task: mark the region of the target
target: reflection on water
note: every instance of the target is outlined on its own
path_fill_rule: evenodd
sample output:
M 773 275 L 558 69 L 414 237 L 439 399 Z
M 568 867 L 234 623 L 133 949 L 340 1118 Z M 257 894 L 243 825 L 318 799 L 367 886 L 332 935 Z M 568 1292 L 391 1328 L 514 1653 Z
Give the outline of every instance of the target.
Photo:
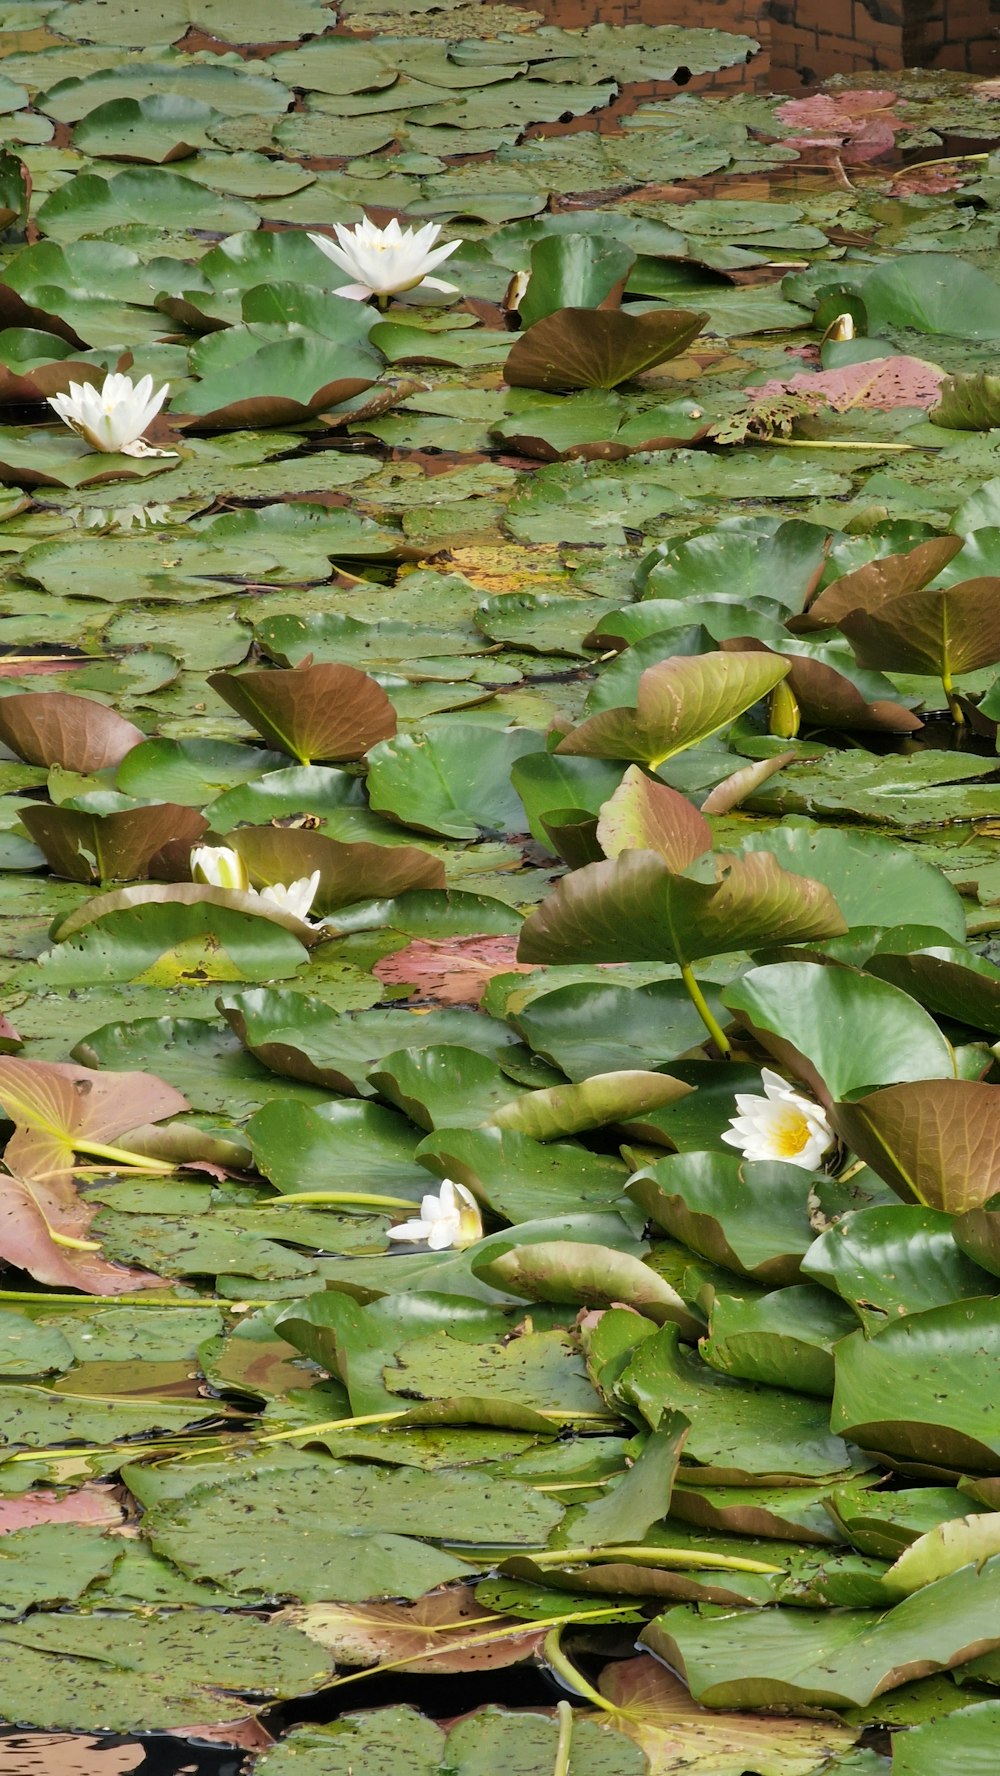
M 226 1776 L 239 1776 L 243 1753 L 191 1745 L 165 1735 L 140 1742 L 115 1735 L 104 1738 L 73 1734 L 25 1733 L 0 1733 L 0 1776 L 134 1776 Z
M 695 13 L 687 0 L 523 0 L 550 23 L 575 29 L 594 24 L 692 24 L 756 37 L 762 48 L 747 67 L 736 67 L 691 79 L 690 88 L 697 91 L 800 91 L 838 74 L 860 74 L 911 67 L 1000 74 L 1000 18 L 989 0 L 704 0 Z

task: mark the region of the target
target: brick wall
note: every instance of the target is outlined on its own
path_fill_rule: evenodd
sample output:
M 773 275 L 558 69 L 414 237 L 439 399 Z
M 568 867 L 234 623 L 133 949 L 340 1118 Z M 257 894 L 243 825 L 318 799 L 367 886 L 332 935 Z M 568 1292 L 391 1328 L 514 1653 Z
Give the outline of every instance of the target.
M 765 0 L 769 14 L 768 38 L 774 90 L 802 90 L 839 73 L 870 73 L 907 67 L 954 69 L 986 74 L 1000 72 L 1000 0 Z
M 692 91 L 770 90 L 800 92 L 840 73 L 876 73 L 908 66 L 1000 74 L 1000 0 L 703 0 L 697 12 L 697 25 L 752 36 L 762 47 L 748 66 L 740 65 L 680 82 Z M 684 0 L 527 0 L 549 22 L 573 29 L 596 23 L 652 25 L 695 22 Z M 644 90 L 642 97 L 676 90 L 669 86 Z

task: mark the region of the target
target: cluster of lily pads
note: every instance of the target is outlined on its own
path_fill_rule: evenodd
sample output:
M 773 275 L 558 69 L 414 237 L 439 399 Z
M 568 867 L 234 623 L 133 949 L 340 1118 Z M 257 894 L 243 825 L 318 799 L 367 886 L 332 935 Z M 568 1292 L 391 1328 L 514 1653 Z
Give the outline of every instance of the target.
M 0 928 L 9 962 L 0 1019 L 0 1259 L 0 1718 L 45 1729 L 214 1736 L 264 1776 L 478 1775 L 502 1762 L 528 1776 L 934 1776 L 994 1769 L 1000 1744 L 1000 1232 L 1000 920 L 1000 457 L 989 343 L 1000 335 L 993 161 L 900 204 L 877 169 L 789 200 L 664 187 L 718 169 L 781 168 L 794 122 L 764 95 L 658 97 L 609 132 L 526 137 L 525 126 L 595 109 L 625 83 L 741 62 L 749 41 L 666 27 L 563 32 L 503 6 L 401 12 L 393 0 L 350 0 L 337 33 L 314 0 L 283 7 L 281 53 L 224 51 L 267 20 L 226 0 L 161 11 L 170 45 L 139 51 L 129 4 L 15 5 L 0 87 L 14 148 L 0 164 L 0 217 L 11 230 L 0 285 L 0 771 Z M 991 99 L 964 80 L 912 81 L 881 97 L 898 140 L 992 133 Z M 520 1667 L 522 1706 L 480 1705 L 491 1673 Z M 368 1704 L 371 1673 L 399 1673 L 407 1703 Z M 221 54 L 182 47 L 188 22 L 217 33 Z

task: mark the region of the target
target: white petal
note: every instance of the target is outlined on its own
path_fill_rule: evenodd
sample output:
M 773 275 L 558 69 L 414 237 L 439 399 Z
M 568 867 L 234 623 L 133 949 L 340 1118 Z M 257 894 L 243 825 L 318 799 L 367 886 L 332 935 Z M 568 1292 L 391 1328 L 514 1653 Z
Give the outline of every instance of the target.
M 360 283 L 354 283 L 346 286 L 339 287 L 333 291 L 333 294 L 349 300 L 366 301 L 376 293 L 371 287 Z
M 387 1238 L 405 1240 L 416 1243 L 429 1239 L 431 1228 L 422 1219 L 412 1219 L 405 1222 L 389 1228 L 387 1232 Z
M 447 1217 L 436 1222 L 429 1235 L 427 1242 L 430 1250 L 443 1250 L 453 1246 L 460 1231 L 458 1217 Z
M 337 265 L 340 270 L 350 273 L 355 270 L 353 255 L 343 249 L 324 236 L 310 232 L 309 237 L 322 252 Z

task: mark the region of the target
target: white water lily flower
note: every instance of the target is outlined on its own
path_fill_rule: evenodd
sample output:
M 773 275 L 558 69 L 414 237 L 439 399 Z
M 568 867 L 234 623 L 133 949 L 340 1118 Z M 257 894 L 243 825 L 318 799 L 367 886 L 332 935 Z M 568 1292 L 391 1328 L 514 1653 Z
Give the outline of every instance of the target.
M 68 392 L 49 397 L 49 404 L 63 422 L 80 435 L 98 452 L 115 452 L 137 457 L 177 455 L 174 451 L 159 450 L 145 443 L 142 435 L 160 410 L 169 392 L 169 383 L 154 393 L 152 376 L 146 375 L 136 385 L 126 374 L 110 373 L 99 390 L 89 384 L 70 383 Z
M 302 877 L 288 884 L 275 883 L 259 891 L 258 899 L 306 921 L 319 887 L 321 871 L 317 868 L 307 877 Z
M 240 891 L 268 905 L 291 914 L 306 923 L 319 886 L 321 873 L 319 869 L 288 884 L 275 883 L 259 891 L 251 886 L 246 864 L 238 852 L 230 847 L 196 846 L 191 851 L 189 861 L 193 880 L 225 889 Z
M 392 296 L 422 285 L 448 293 L 455 292 L 456 286 L 427 275 L 463 244 L 459 239 L 441 246 L 434 245 L 441 231 L 441 225 L 430 223 L 416 231 L 408 229 L 404 232 L 395 218 L 382 230 L 366 217 L 351 230 L 339 224 L 333 226 L 337 245 L 322 235 L 310 233 L 309 237 L 337 266 L 355 281 L 335 289 L 334 294 L 348 299 L 364 301 L 375 295 L 381 307 Z
M 191 850 L 189 861 L 193 880 L 209 885 L 231 890 L 250 891 L 249 874 L 242 858 L 233 848 L 224 847 L 196 846 Z
M 766 1068 L 761 1073 L 766 1096 L 737 1094 L 735 1100 L 739 1113 L 721 1139 L 740 1150 L 748 1161 L 780 1161 L 814 1171 L 820 1164 L 836 1139 L 825 1113 L 820 1106 L 796 1092 L 781 1076 Z
M 388 1229 L 388 1237 L 416 1243 L 425 1242 L 431 1250 L 468 1247 L 479 1240 L 483 1233 L 482 1219 L 476 1199 L 466 1187 L 446 1178 L 441 1185 L 439 1195 L 429 1194 L 422 1198 L 420 1216 Z

